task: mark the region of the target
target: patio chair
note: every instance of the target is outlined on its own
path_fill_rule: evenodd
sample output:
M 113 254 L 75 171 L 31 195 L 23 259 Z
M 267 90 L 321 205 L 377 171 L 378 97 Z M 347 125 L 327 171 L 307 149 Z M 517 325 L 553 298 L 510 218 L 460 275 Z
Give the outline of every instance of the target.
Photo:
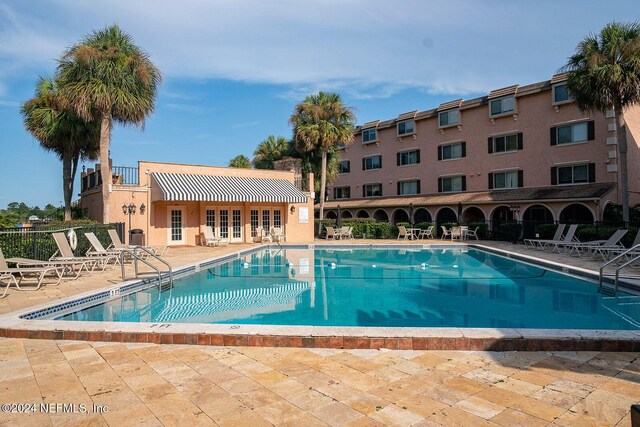
M 458 240 L 462 240 L 463 238 L 463 231 L 462 227 L 458 226 L 452 227 L 450 234 L 451 240 L 453 240 L 457 239 Z
M 446 238 L 451 236 L 451 230 L 446 228 L 445 226 L 441 226 L 442 234 L 441 239 L 446 239 Z
M 352 239 L 354 238 L 352 233 L 353 227 L 345 226 L 343 226 L 339 231 L 341 240 L 342 239 Z
M 326 227 L 326 232 L 325 239 L 329 240 L 330 239 L 336 240 L 338 237 L 336 234 L 334 227 Z
M 411 233 L 408 232 L 405 226 L 398 226 L 399 233 L 397 239 L 403 238 L 401 239 L 405 240 L 413 238 L 412 237 Z
M 215 236 L 213 230 L 214 229 L 210 226 L 204 226 L 203 231 L 203 241 L 202 243 L 207 246 L 216 246 L 220 245 L 221 239 Z
M 0 298 L 4 298 L 7 294 L 7 293 L 12 283 L 18 290 L 25 290 L 19 286 L 27 276 L 34 276 L 36 280 L 36 288 L 32 290 L 40 289 L 46 276 L 53 273 L 57 276 L 57 281 L 52 285 L 56 286 L 60 283 L 64 271 L 64 267 L 53 265 L 41 266 L 9 267 L 5 259 L 1 249 L 0 250 L 0 275 L 3 279 L 8 281 L 3 294 Z
M 420 231 L 418 235 L 418 238 L 421 239 L 429 238 L 430 239 L 434 237 L 433 235 L 433 231 L 434 227 L 433 224 L 426 229 Z
M 543 249 L 546 242 L 558 241 L 562 239 L 562 234 L 565 228 L 565 224 L 558 224 L 556 230 L 552 239 L 523 239 L 524 244 L 533 247 L 531 248 Z
M 255 231 L 254 242 L 258 243 L 270 243 L 271 241 L 271 236 L 270 236 L 264 232 L 264 228 L 260 226 L 258 226 Z
M 82 261 L 93 262 L 95 263 L 94 268 L 100 265 L 102 272 L 106 269 L 108 262 L 117 257 L 118 256 L 112 254 L 95 256 L 75 256 L 64 233 L 60 232 L 52 233 L 53 237 L 58 249 L 49 260 L 54 262 L 61 261 Z
M 560 252 L 560 247 L 566 247 L 570 243 L 574 243 L 579 242 L 575 237 L 575 233 L 579 224 L 571 224 L 567 232 L 564 237 L 559 240 L 555 241 L 547 241 L 543 243 L 543 250 L 546 250 L 547 248 L 551 248 L 551 252 L 556 251 Z
M 109 229 L 108 232 L 112 242 L 106 249 L 134 249 L 137 245 L 126 245 L 122 243 L 118 234 L 115 229 Z M 169 245 L 154 245 L 152 246 L 143 246 L 144 248 L 153 252 L 157 255 L 162 256 L 168 251 Z
M 465 234 L 466 234 L 467 238 L 473 237 L 477 240 L 479 240 L 477 233 L 479 228 L 480 227 L 476 227 L 474 230 L 468 229 L 467 230 Z
M 286 237 L 282 229 L 282 227 L 271 227 L 270 232 L 270 234 L 274 241 L 277 242 L 286 241 Z
M 354 239 L 353 230 L 353 226 L 348 226 L 346 232 L 345 237 L 349 239 Z

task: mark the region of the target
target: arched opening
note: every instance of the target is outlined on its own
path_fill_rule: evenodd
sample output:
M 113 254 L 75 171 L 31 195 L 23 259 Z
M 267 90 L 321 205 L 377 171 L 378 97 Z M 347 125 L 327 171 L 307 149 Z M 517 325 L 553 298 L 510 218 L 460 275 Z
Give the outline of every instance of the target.
M 373 215 L 373 218 L 378 222 L 388 222 L 389 220 L 389 218 L 387 212 L 383 210 L 376 210 Z
M 357 213 L 356 217 L 359 218 L 368 218 L 370 217 L 368 212 L 364 210 L 359 210 Z
M 553 217 L 553 213 L 546 206 L 540 205 L 532 205 L 525 210 L 523 214 L 523 238 L 534 238 L 536 233 L 537 226 L 541 224 L 551 224 L 554 222 Z
M 349 219 L 353 218 L 353 217 L 350 211 L 348 211 L 344 210 L 346 211 L 341 211 L 341 219 Z
M 502 224 L 515 221 L 516 219 L 514 212 L 510 208 L 509 206 L 500 206 L 495 208 L 491 215 L 491 227 L 492 233 L 495 238 L 500 240 L 502 234 L 500 230 Z
M 480 208 L 476 207 L 468 207 L 463 211 L 462 216 L 462 222 L 465 224 L 469 224 L 475 222 L 485 221 L 485 217 L 484 213 Z
M 400 222 L 409 222 L 409 216 L 407 212 L 403 209 L 398 209 L 394 212 L 393 217 L 393 223 L 396 224 Z
M 447 223 L 453 222 L 457 222 L 457 216 L 456 212 L 452 209 L 447 207 L 444 207 L 437 212 L 436 219 L 436 224 L 437 234 L 439 237 L 442 233 L 441 226 Z
M 337 215 L 335 211 L 328 211 L 325 215 L 325 219 L 330 219 L 335 220 L 337 219 Z
M 414 215 L 414 223 L 432 222 L 432 218 L 431 214 L 427 209 L 423 208 L 419 208 L 415 210 Z
M 315 219 L 319 219 L 320 215 L 319 211 L 314 211 L 314 217 Z
M 594 220 L 593 214 L 590 209 L 585 206 L 581 204 L 572 204 L 567 206 L 561 211 L 560 216 L 560 222 L 567 224 L 577 223 L 582 224 L 593 224 Z
M 615 225 L 622 223 L 622 212 L 621 205 L 618 205 L 611 202 L 607 202 L 604 208 L 603 213 L 603 222 Z

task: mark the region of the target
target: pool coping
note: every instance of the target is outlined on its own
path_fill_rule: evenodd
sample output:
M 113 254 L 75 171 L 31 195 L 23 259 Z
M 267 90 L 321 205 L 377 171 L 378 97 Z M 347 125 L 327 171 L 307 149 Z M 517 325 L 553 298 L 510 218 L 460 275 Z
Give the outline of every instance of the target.
M 149 286 L 155 279 L 135 279 L 32 307 L 16 311 L 0 316 L 0 337 L 66 340 L 226 346 L 257 346 L 311 348 L 437 350 L 532 351 L 640 351 L 640 330 L 523 329 L 507 328 L 379 327 L 348 327 L 214 324 L 98 322 L 32 319 L 35 313 L 51 314 L 53 308 L 61 307 L 65 309 L 107 296 L 116 297 L 121 294 Z M 597 279 L 598 272 L 478 244 L 439 245 L 435 244 L 353 244 L 343 245 L 301 244 L 284 244 L 283 248 L 314 248 L 349 249 L 369 247 L 394 249 L 429 248 L 433 249 L 462 247 L 478 249 L 592 280 Z M 190 273 L 267 248 L 276 250 L 279 246 L 271 244 L 259 246 L 180 267 L 175 272 L 179 275 Z M 640 288 L 629 286 L 636 292 Z

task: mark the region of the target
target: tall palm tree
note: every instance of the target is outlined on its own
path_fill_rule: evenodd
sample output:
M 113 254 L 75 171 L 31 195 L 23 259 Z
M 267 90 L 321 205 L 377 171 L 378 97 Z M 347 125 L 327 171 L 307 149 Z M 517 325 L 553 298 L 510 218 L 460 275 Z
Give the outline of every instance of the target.
M 247 156 L 242 155 L 238 155 L 231 160 L 229 164 L 229 167 L 240 168 L 245 168 L 250 169 L 251 167 L 251 162 Z
M 64 107 L 65 101 L 61 98 L 59 89 L 55 80 L 40 77 L 36 86 L 35 97 L 22 104 L 21 111 L 25 127 L 40 143 L 42 147 L 55 153 L 62 160 L 63 169 L 64 221 L 71 221 L 71 202 L 75 177 L 80 159 L 96 159 L 99 147 L 99 125 L 98 121 L 86 122 L 80 118 L 72 111 Z
M 270 135 L 260 143 L 254 152 L 253 166 L 257 169 L 274 169 L 274 161 L 280 160 L 288 154 L 290 148 L 289 146 L 289 142 L 285 137 Z
M 290 119 L 290 124 L 294 125 L 294 143 L 299 150 L 307 152 L 317 149 L 321 150 L 320 212 L 320 218 L 323 218 L 324 205 L 327 180 L 327 153 L 331 148 L 335 148 L 340 144 L 349 145 L 353 140 L 353 135 L 355 116 L 351 109 L 344 105 L 339 95 L 334 93 L 319 92 L 319 94 L 307 96 L 304 101 L 297 105 Z
M 567 85 L 580 110 L 598 110 L 602 112 L 613 109 L 616 116 L 618 149 L 620 161 L 620 180 L 624 222 L 629 222 L 629 207 L 627 149 L 627 134 L 624 109 L 640 102 L 640 23 L 619 23 L 613 22 L 605 26 L 599 34 L 591 34 L 582 40 L 562 70 L 568 72 Z
M 70 107 L 84 120 L 96 120 L 100 122 L 100 154 L 103 208 L 103 222 L 107 224 L 110 220 L 109 205 L 109 189 L 111 181 L 111 166 L 109 160 L 109 150 L 111 130 L 114 122 L 144 128 L 145 118 L 154 111 L 158 85 L 161 80 L 160 70 L 150 61 L 148 54 L 134 44 L 132 38 L 117 26 L 113 25 L 102 30 L 93 32 L 78 44 L 74 45 L 64 53 L 58 67 L 61 83 L 61 90 Z

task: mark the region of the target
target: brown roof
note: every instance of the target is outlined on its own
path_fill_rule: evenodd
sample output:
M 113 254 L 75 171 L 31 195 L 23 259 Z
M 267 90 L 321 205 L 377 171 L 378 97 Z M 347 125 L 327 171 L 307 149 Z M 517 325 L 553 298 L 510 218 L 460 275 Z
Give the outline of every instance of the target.
M 460 203 L 467 205 L 472 204 L 502 203 L 515 202 L 564 200 L 588 200 L 599 199 L 611 191 L 616 185 L 612 182 L 598 183 L 558 186 L 539 187 L 462 192 L 458 193 L 439 193 L 415 196 L 348 199 L 350 200 L 334 200 L 325 202 L 325 208 L 336 208 L 338 204 L 343 208 L 365 208 L 405 206 L 412 202 L 415 206 L 433 205 L 456 205 Z
M 515 95 L 518 90 L 519 85 L 514 85 L 503 88 L 494 90 L 492 90 L 487 98 L 492 99 L 497 98 L 509 95 Z
M 568 77 L 568 73 L 560 73 L 554 75 L 551 80 L 550 83 L 553 84 L 561 82 L 566 81 Z
M 463 99 L 462 98 L 455 100 L 440 104 L 440 105 L 437 109 L 437 111 L 442 111 L 451 109 L 456 108 L 460 108 L 461 105 L 463 101 Z
M 411 119 L 415 118 L 415 117 L 418 112 L 418 110 L 415 110 L 410 112 L 404 113 L 399 115 L 396 120 L 399 121 L 405 120 L 407 119 Z

